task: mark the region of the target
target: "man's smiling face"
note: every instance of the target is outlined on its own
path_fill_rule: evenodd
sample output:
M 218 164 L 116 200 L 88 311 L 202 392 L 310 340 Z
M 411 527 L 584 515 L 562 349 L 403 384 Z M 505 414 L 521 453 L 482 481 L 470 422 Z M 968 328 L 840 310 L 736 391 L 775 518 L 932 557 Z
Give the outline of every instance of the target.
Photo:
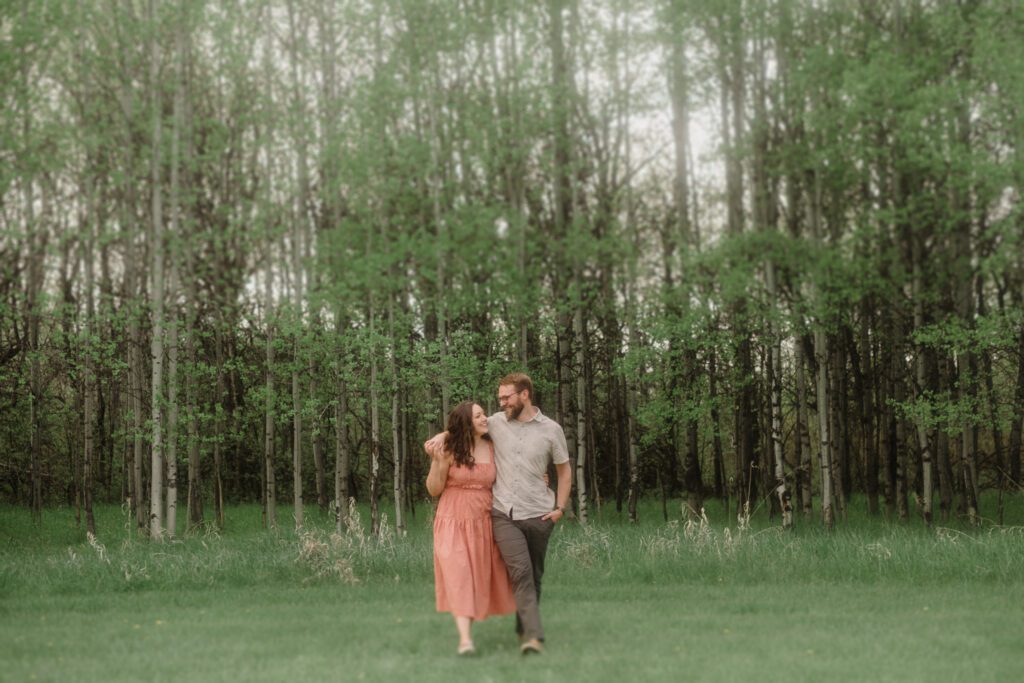
M 517 392 L 514 385 L 500 385 L 498 391 L 498 401 L 500 406 L 509 420 L 517 419 L 522 412 L 525 406 L 523 402 L 525 391 Z

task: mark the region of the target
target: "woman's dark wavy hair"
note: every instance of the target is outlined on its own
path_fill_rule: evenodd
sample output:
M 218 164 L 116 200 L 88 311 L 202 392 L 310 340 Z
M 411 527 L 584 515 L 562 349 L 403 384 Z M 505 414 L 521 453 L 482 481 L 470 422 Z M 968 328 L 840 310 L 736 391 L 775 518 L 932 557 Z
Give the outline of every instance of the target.
M 446 451 L 450 452 L 454 458 L 454 464 L 473 469 L 475 462 L 472 453 L 474 444 L 473 407 L 476 403 L 472 401 L 464 401 L 453 408 L 449 414 L 447 421 L 447 435 L 444 446 Z M 490 434 L 485 434 L 483 438 L 490 440 Z

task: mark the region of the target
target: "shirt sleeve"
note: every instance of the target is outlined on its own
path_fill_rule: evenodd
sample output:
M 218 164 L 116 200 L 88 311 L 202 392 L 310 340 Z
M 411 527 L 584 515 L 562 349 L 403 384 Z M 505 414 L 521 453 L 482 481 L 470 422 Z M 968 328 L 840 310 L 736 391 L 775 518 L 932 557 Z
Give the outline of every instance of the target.
M 563 464 L 569 462 L 569 457 L 568 450 L 563 428 L 557 423 L 552 421 L 553 428 L 552 449 L 552 461 L 557 465 Z

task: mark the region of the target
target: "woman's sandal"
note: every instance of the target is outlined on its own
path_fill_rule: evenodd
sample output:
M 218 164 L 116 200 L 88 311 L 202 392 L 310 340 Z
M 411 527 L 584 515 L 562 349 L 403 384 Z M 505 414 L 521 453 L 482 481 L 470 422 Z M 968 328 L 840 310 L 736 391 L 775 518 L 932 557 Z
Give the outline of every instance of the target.
M 470 642 L 465 644 L 460 644 L 456 653 L 460 656 L 471 656 L 477 654 L 473 643 Z

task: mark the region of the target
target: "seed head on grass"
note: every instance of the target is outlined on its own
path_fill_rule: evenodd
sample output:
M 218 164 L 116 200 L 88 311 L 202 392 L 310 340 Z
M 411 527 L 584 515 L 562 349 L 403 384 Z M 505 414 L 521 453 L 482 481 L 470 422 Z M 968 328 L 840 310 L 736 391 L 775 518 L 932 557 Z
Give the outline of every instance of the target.
M 659 529 L 652 535 L 641 535 L 639 541 L 640 550 L 647 558 L 654 559 L 678 556 L 681 542 L 679 534 L 678 522 L 673 520 L 664 527 Z
M 684 526 L 683 532 L 684 536 L 691 546 L 700 551 L 707 549 L 714 548 L 717 542 L 717 537 L 707 517 L 705 508 L 701 507 L 699 520 L 688 519 Z
M 737 531 L 740 532 L 746 531 L 750 529 L 751 509 L 749 500 L 744 502 L 741 512 L 737 516 Z
M 945 527 L 936 527 L 936 537 L 939 542 L 951 545 L 958 545 L 961 540 L 974 540 L 970 535 L 958 530 Z
M 581 527 L 581 532 L 567 539 L 563 547 L 564 555 L 575 564 L 582 567 L 591 568 L 601 562 L 611 564 L 611 538 L 609 533 L 591 524 Z
M 387 513 L 381 513 L 381 519 L 377 537 L 377 551 L 382 550 L 393 554 L 395 549 L 394 541 L 396 535 L 389 525 Z
M 326 539 L 318 530 L 302 530 L 299 536 L 298 555 L 296 562 L 311 572 L 312 576 L 306 578 L 304 583 L 312 580 L 335 579 L 350 586 L 358 583 L 352 560 L 348 553 L 350 549 L 343 536 L 334 533 Z
M 106 564 L 111 564 L 105 547 L 96 537 L 92 532 L 87 532 L 87 541 L 90 547 L 95 551 L 97 556 L 100 561 Z

